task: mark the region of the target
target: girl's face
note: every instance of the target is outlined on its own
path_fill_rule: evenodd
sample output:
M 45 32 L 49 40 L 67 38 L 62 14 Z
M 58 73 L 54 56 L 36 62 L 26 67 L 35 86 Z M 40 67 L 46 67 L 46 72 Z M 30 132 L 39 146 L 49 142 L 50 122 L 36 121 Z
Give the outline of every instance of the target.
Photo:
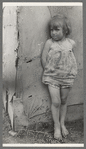
M 51 24 L 50 29 L 50 33 L 53 40 L 58 41 L 63 40 L 65 37 L 63 31 L 63 29 L 62 24 L 61 26 L 58 22 L 54 22 L 52 23 Z

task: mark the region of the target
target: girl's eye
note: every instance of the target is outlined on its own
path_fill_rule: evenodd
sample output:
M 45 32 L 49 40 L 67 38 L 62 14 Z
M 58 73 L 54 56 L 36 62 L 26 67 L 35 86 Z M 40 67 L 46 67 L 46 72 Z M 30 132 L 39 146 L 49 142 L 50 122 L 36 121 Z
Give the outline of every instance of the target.
M 54 29 L 50 29 L 51 33 L 53 31 L 59 31 L 61 29 L 56 28 Z
M 56 29 L 56 31 L 59 31 L 59 29 Z
M 59 29 L 54 29 L 55 31 L 59 31 Z M 52 31 L 53 31 L 53 29 L 49 29 Z

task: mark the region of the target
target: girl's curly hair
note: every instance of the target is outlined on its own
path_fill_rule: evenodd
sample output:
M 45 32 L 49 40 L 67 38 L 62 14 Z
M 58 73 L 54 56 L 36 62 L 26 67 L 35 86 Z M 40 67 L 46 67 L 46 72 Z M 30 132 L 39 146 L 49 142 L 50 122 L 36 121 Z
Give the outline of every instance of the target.
M 49 21 L 49 26 L 50 28 L 52 24 L 54 27 L 55 23 L 56 22 L 57 22 L 63 27 L 63 31 L 65 35 L 66 36 L 70 35 L 70 34 L 72 31 L 71 25 L 69 19 L 65 16 L 61 14 L 59 14 L 57 15 L 52 17 L 50 23 Z

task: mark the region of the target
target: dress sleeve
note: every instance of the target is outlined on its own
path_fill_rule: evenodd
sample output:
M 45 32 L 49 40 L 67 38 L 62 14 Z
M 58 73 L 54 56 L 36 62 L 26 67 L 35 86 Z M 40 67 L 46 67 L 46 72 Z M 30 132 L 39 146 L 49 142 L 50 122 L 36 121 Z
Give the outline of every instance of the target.
M 69 40 L 70 44 L 71 42 L 72 48 L 73 53 L 74 52 L 76 47 L 76 44 L 74 40 L 70 39 Z
M 71 40 L 72 46 L 72 48 L 73 54 L 76 48 L 76 44 L 74 40 Z
M 75 41 L 72 40 L 73 49 L 74 48 L 76 48 L 76 44 Z
M 42 56 L 42 62 L 43 68 L 45 68 L 46 62 L 46 58 L 51 44 L 50 40 L 47 40 L 43 49 Z

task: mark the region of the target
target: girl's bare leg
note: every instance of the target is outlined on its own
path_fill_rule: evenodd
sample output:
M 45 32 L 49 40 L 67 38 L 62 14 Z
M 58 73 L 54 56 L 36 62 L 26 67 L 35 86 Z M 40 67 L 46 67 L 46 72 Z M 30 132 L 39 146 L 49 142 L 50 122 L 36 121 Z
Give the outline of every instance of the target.
M 67 100 L 68 94 L 70 90 L 70 88 L 61 88 L 60 92 L 61 94 L 61 106 L 60 115 L 60 119 L 61 129 L 63 137 L 66 137 L 68 134 L 69 133 L 65 126 L 65 120 L 67 108 Z
M 52 115 L 54 122 L 54 138 L 59 139 L 57 140 L 62 140 L 61 131 L 60 123 L 59 118 L 59 116 L 60 112 L 59 114 L 60 110 L 61 101 L 60 98 L 60 91 L 58 87 L 58 89 L 53 87 L 49 85 L 48 86 L 51 98 L 52 104 L 51 102 L 51 107 Z

